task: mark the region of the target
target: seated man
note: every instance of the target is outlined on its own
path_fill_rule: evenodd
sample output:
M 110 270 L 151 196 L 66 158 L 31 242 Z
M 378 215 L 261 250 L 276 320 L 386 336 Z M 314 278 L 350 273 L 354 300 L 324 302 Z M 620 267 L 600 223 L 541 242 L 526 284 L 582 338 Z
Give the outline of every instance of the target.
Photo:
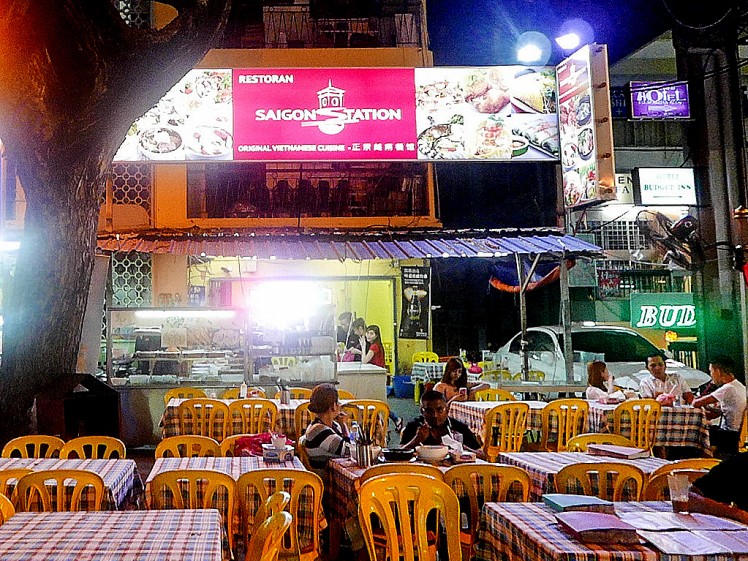
M 710 426 L 710 443 L 717 448 L 720 456 L 737 454 L 739 435 L 746 405 L 746 387 L 734 377 L 734 362 L 728 357 L 713 359 L 708 368 L 713 381 L 719 387 L 710 393 L 693 400 L 693 406 L 706 409 L 707 418 L 716 418 L 722 415 L 719 424 Z
M 691 390 L 684 380 L 676 373 L 666 373 L 666 367 L 665 356 L 660 352 L 651 354 L 647 357 L 645 363 L 650 375 L 641 380 L 640 385 L 640 397 L 645 398 L 656 399 L 662 394 L 671 394 L 676 400 L 681 399 L 686 404 L 690 404 L 693 400 L 694 396 Z
M 422 416 L 408 423 L 402 433 L 401 442 L 404 447 L 413 448 L 419 445 L 437 445 L 442 444 L 442 437 L 448 435 L 456 440 L 461 441 L 465 449 L 474 452 L 480 451 L 482 445 L 466 424 L 447 416 L 448 411 L 446 399 L 442 393 L 434 390 L 428 390 L 423 393 L 420 399 Z
M 745 483 L 745 474 L 748 469 L 748 453 L 740 453 L 725 460 L 711 469 L 709 473 L 699 478 L 693 483 L 689 497 L 689 512 L 700 512 L 734 519 L 748 525 L 748 487 Z

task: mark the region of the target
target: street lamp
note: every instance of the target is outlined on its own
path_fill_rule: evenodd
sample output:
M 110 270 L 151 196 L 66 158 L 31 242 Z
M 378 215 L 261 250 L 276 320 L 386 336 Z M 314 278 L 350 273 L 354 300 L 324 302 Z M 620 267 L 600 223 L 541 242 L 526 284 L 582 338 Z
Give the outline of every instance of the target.
M 556 43 L 565 51 L 570 51 L 575 49 L 581 44 L 581 40 L 578 34 L 573 32 L 570 32 L 555 38 Z
M 516 50 L 517 61 L 521 63 L 530 64 L 543 65 L 547 63 L 551 54 L 551 44 L 549 39 L 542 33 L 535 31 L 529 31 L 521 34 L 516 43 Z

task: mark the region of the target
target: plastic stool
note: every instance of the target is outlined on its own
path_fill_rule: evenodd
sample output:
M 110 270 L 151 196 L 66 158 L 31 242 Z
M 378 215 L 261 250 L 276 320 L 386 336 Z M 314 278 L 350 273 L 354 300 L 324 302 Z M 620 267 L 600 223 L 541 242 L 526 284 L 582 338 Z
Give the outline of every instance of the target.
M 415 380 L 414 383 L 414 400 L 416 403 L 420 403 L 420 397 L 423 390 L 424 385 L 424 381 L 422 380 Z

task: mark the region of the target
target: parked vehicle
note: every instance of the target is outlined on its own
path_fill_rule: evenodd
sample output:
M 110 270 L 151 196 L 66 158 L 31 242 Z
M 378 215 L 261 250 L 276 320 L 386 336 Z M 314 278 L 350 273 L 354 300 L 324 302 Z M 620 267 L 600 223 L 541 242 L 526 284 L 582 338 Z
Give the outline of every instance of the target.
M 615 384 L 626 389 L 638 390 L 640 380 L 648 375 L 645 365 L 645 357 L 658 350 L 650 341 L 635 331 L 625 327 L 597 325 L 572 325 L 572 346 L 574 354 L 574 382 L 584 385 L 587 380 L 586 364 L 593 360 L 602 360 L 606 362 L 609 371 L 615 378 Z M 563 353 L 563 326 L 543 326 L 528 328 L 526 336 L 529 370 L 544 372 L 544 383 L 566 383 L 565 363 Z M 520 352 L 521 332 L 497 351 L 494 356 L 495 363 L 515 374 L 520 373 L 522 368 Z M 710 380 L 709 374 L 689 367 L 668 357 L 666 361 L 667 372 L 677 372 L 694 389 Z

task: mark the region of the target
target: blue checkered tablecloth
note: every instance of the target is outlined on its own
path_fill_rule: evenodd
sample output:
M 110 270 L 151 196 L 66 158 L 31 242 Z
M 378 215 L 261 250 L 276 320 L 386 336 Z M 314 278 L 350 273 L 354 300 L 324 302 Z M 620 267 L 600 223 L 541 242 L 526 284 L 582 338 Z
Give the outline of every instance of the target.
M 519 452 L 515 453 L 500 453 L 498 457 L 498 463 L 517 466 L 527 471 L 531 478 L 530 501 L 541 501 L 543 493 L 557 492 L 555 484 L 555 477 L 562 468 L 576 463 L 591 462 L 599 463 L 613 461 L 631 464 L 641 468 L 647 476 L 660 466 L 668 464 L 667 460 L 653 457 L 630 460 L 616 459 L 604 456 L 596 456 L 575 452 Z
M 653 548 L 642 545 L 627 545 L 582 543 L 563 530 L 556 520 L 553 511 L 542 503 L 485 503 L 480 516 L 475 548 L 476 560 L 481 561 L 501 561 L 512 560 L 535 561 L 660 561 L 670 558 L 661 554 Z M 630 502 L 616 504 L 617 513 L 644 511 L 673 511 L 669 502 Z
M 4 561 L 95 561 L 220 561 L 222 557 L 222 535 L 220 513 L 210 510 L 64 512 L 18 513 L 0 526 L 0 558 Z
M 412 364 L 411 374 L 411 378 L 415 380 L 430 381 L 436 382 L 441 380 L 443 376 L 444 368 L 446 364 L 445 362 L 416 362 Z
M 143 484 L 134 460 L 128 459 L 61 459 L 53 458 L 45 459 L 23 458 L 0 458 L 0 470 L 24 468 L 36 471 L 62 469 L 80 469 L 94 472 L 101 476 L 105 485 L 105 492 L 101 510 L 123 510 L 128 504 L 133 505 L 138 504 L 143 495 Z M 87 493 L 84 492 L 82 499 L 84 504 L 86 500 Z M 16 483 L 11 480 L 10 484 L 14 487 Z

